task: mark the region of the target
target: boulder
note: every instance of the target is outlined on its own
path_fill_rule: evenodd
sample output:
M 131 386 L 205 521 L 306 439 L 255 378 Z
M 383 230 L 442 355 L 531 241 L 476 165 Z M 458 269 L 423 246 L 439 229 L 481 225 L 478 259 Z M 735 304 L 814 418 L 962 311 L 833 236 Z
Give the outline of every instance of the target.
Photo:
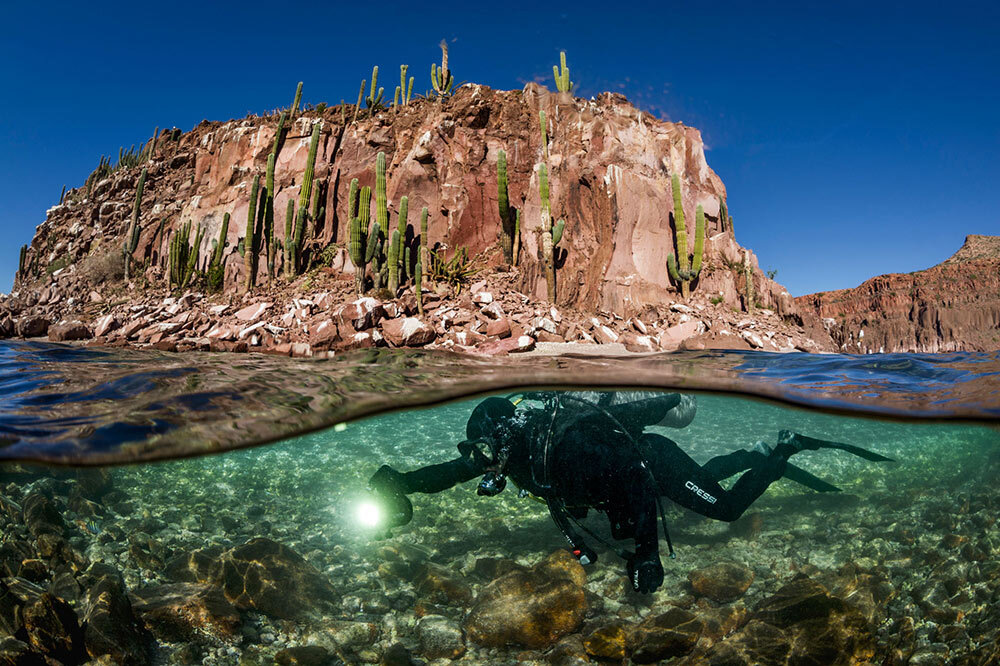
M 17 332 L 18 336 L 26 338 L 40 337 L 46 335 L 50 325 L 50 321 L 46 318 L 42 316 L 24 316 L 19 319 L 17 323 Z
M 335 315 L 337 322 L 346 337 L 346 332 L 352 329 L 356 331 L 363 331 L 374 327 L 384 315 L 384 311 L 379 301 L 370 297 L 363 297 L 341 307 Z
M 721 562 L 690 571 L 688 575 L 689 582 L 697 595 L 706 597 L 718 603 L 726 603 L 734 601 L 743 595 L 754 580 L 754 573 L 744 565 L 728 562 Z
M 277 666 L 329 666 L 334 663 L 333 657 L 327 649 L 321 646 L 315 645 L 310 645 L 306 646 L 297 646 L 283 649 L 275 654 L 274 661 Z
M 108 654 L 116 663 L 128 666 L 138 666 L 150 663 L 150 650 L 152 638 L 141 622 L 135 615 L 123 582 L 117 574 L 102 575 L 88 590 L 87 610 L 84 616 L 84 640 L 87 652 L 93 659 Z
M 49 327 L 48 332 L 48 336 L 51 341 L 70 341 L 85 340 L 94 337 L 90 327 L 79 321 L 70 321 L 68 322 L 60 322 Z
M 669 327 L 661 332 L 658 340 L 660 348 L 666 351 L 677 349 L 680 344 L 688 338 L 703 333 L 705 330 L 704 324 L 699 320 L 694 319 Z
M 260 318 L 263 314 L 269 310 L 272 304 L 263 302 L 247 306 L 235 313 L 236 318 L 241 321 L 251 323 Z
M 654 663 L 688 654 L 696 646 L 704 626 L 692 612 L 674 606 L 667 612 L 649 616 L 636 627 L 630 638 L 630 649 L 633 662 L 639 664 Z
M 461 628 L 458 623 L 439 615 L 428 615 L 421 618 L 417 624 L 417 633 L 421 654 L 430 659 L 455 659 L 460 657 L 467 651 Z
M 436 336 L 435 330 L 416 318 L 402 318 L 383 321 L 381 329 L 383 335 L 390 344 L 397 347 L 414 347 L 426 345 L 434 340 Z
M 560 549 L 527 571 L 514 571 L 495 580 L 486 586 L 476 599 L 463 625 L 467 638 L 481 646 L 500 647 L 515 645 L 538 649 L 547 648 L 564 636 L 578 630 L 582 624 L 587 607 L 583 586 L 586 576 L 582 566 L 569 552 Z
M 175 583 L 150 586 L 136 591 L 132 596 L 134 610 L 159 639 L 169 642 L 179 642 L 196 640 L 200 633 L 206 632 L 227 637 L 235 637 L 241 620 L 239 612 L 226 598 L 219 587 L 194 583 Z
M 510 323 L 508 319 L 504 317 L 500 317 L 491 321 L 487 326 L 485 335 L 502 339 L 511 337 L 512 332 Z
M 334 608 L 340 597 L 326 578 L 292 549 L 266 538 L 256 538 L 223 554 L 221 558 L 220 583 L 226 598 L 239 610 L 254 610 L 278 619 L 302 619 Z

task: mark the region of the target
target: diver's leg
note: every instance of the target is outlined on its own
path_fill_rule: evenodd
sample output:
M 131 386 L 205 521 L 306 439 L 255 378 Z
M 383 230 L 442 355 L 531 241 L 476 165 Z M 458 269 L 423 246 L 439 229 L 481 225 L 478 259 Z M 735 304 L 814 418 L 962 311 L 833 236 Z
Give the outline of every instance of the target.
M 635 553 L 627 558 L 626 569 L 634 590 L 643 593 L 652 593 L 663 583 L 664 573 L 659 554 L 656 495 L 657 489 L 649 482 L 638 481 L 633 486 L 631 492 L 627 493 L 629 505 L 633 512 Z
M 763 462 L 770 450 L 769 446 L 760 441 L 752 450 L 740 450 L 714 457 L 702 465 L 702 469 L 706 471 L 715 481 L 721 481 L 751 468 Z M 784 477 L 818 492 L 840 492 L 840 489 L 789 462 L 786 466 Z
M 735 521 L 770 485 L 784 474 L 788 457 L 799 450 L 793 446 L 780 444 L 765 457 L 762 453 L 759 460 L 727 491 L 715 479 L 714 474 L 720 473 L 721 464 L 707 471 L 670 440 L 657 435 L 645 434 L 642 439 L 661 493 L 676 503 L 707 517 L 725 521 Z

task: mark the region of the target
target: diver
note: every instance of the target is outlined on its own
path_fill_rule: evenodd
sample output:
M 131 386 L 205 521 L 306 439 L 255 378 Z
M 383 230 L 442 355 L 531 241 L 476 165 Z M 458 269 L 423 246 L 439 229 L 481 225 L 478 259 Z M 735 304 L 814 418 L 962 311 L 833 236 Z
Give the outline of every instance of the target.
M 370 479 L 369 488 L 379 500 L 387 527 L 403 526 L 412 519 L 412 506 L 407 494 L 436 493 L 481 476 L 476 494 L 493 497 L 503 491 L 509 477 L 524 496 L 531 495 L 543 500 L 578 560 L 585 565 L 597 561 L 597 554 L 587 545 L 579 530 L 610 546 L 580 522 L 591 509 L 607 514 L 614 540 L 634 539 L 634 552 L 620 551 L 633 589 L 644 594 L 655 591 L 663 582 L 664 573 L 659 555 L 658 516 L 670 551 L 674 557 L 662 506 L 662 496 L 705 517 L 734 522 L 771 484 L 784 476 L 820 492 L 835 492 L 840 489 L 789 463 L 789 457 L 804 450 L 841 449 L 877 462 L 891 459 L 850 445 L 816 439 L 785 430 L 780 431 L 774 447 L 759 441 L 753 448 L 720 455 L 700 466 L 669 438 L 644 431 L 649 426 L 685 427 L 695 418 L 695 397 L 665 392 L 589 392 L 540 392 L 486 398 L 473 409 L 457 459 L 402 473 L 384 464 Z M 743 472 L 729 491 L 718 482 Z

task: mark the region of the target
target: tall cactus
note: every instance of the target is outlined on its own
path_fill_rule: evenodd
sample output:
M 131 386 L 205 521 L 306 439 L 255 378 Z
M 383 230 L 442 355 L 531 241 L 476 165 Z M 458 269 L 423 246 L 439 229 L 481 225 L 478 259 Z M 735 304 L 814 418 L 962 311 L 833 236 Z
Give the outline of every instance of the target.
M 285 252 L 286 256 L 286 279 L 291 280 L 301 271 L 301 253 L 305 240 L 305 233 L 309 220 L 309 208 L 314 182 L 313 178 L 322 122 L 313 124 L 308 156 L 299 196 L 298 211 L 290 238 L 286 240 Z
M 388 246 L 387 257 L 387 266 L 388 288 L 393 298 L 397 294 L 399 286 L 399 249 L 401 240 L 400 235 L 398 230 L 394 230 Z
M 418 313 L 421 317 L 424 315 L 422 291 L 423 269 L 422 262 L 418 260 L 415 267 L 414 276 L 414 290 L 417 302 Z
M 705 217 L 703 208 L 700 203 L 696 209 L 696 224 L 694 254 L 692 260 L 691 268 L 692 280 L 700 275 L 702 264 L 702 257 L 704 248 L 705 230 Z
M 23 280 L 24 276 L 27 257 L 28 246 L 26 244 L 21 246 L 20 250 L 17 277 Z
M 425 205 L 421 210 L 420 237 L 418 261 L 424 267 L 429 267 L 429 248 L 428 225 L 428 209 Z
M 295 200 L 291 199 L 287 202 L 286 212 L 284 241 L 282 246 L 283 250 L 283 270 L 286 279 L 291 279 L 292 272 L 291 260 L 292 256 L 291 251 L 294 235 Z
M 207 287 L 209 291 L 216 292 L 221 291 L 224 281 L 224 267 L 223 263 L 224 251 L 227 244 L 227 240 L 230 217 L 230 213 L 225 212 L 218 239 L 214 245 L 207 271 Z
M 719 205 L 719 216 L 720 232 L 727 232 L 728 213 L 725 201 L 721 195 L 718 197 Z
M 398 233 L 397 246 L 397 264 L 399 272 L 399 279 L 401 283 L 405 283 L 409 266 L 409 247 L 406 246 L 406 235 L 408 211 L 408 196 L 402 196 L 400 200 L 398 216 L 397 229 L 394 235 Z
M 497 167 L 498 189 L 498 207 L 501 223 L 501 248 L 506 262 L 510 265 L 514 265 L 514 248 L 515 220 L 509 205 L 506 154 L 502 149 L 498 153 Z
M 744 299 L 746 308 L 748 313 L 753 313 L 755 305 L 755 295 L 753 279 L 753 273 L 748 250 L 744 250 L 743 261 L 743 270 L 745 283 L 744 288 Z
M 303 82 L 299 81 L 297 85 L 296 91 L 293 103 L 291 110 L 291 116 L 293 119 L 298 112 L 302 94 Z
M 263 243 L 266 256 L 268 278 L 273 280 L 274 274 L 275 251 L 274 242 L 274 175 L 276 159 L 276 153 L 272 152 L 268 158 L 265 185 L 265 207 L 263 231 Z
M 689 266 L 689 259 L 687 233 L 682 201 L 682 192 L 679 178 L 677 174 L 673 174 L 671 179 L 674 207 L 674 218 L 676 238 L 677 256 L 672 253 L 668 254 L 667 261 L 668 271 L 672 279 L 681 286 L 682 297 L 685 301 L 689 297 L 690 283 L 694 276 Z M 702 233 L 705 231 L 702 224 Z
M 386 168 L 386 157 L 384 152 L 378 152 L 376 160 L 376 184 L 375 188 L 376 206 L 376 220 L 384 236 L 388 238 L 388 225 Z
M 373 68 L 370 92 L 369 96 L 365 98 L 367 108 L 373 112 L 383 108 L 384 104 L 383 99 L 384 88 L 377 88 L 378 66 L 374 66 Z
M 442 51 L 442 63 L 440 69 L 432 62 L 431 71 L 432 86 L 435 92 L 440 98 L 450 94 L 454 81 L 453 77 L 448 67 L 448 52 L 446 40 L 442 40 L 439 45 Z
M 129 228 L 127 234 L 124 250 L 125 268 L 125 278 L 128 279 L 129 275 L 132 256 L 138 244 L 140 208 L 147 171 L 148 170 L 144 167 L 138 180 L 135 199 Z
M 406 75 L 408 70 L 408 65 L 400 65 L 400 86 L 399 88 L 401 100 L 401 105 L 405 106 L 409 103 L 412 93 L 413 77 L 410 77 L 409 81 L 409 85 L 407 85 L 407 79 Z
M 366 262 L 368 216 L 367 212 L 362 218 L 361 210 L 366 207 L 359 207 L 357 203 L 358 191 L 358 178 L 351 180 L 348 200 L 349 210 L 349 256 L 355 268 L 355 275 L 356 291 L 359 296 L 363 294 L 365 268 Z M 370 202 L 366 208 L 370 209 Z
M 553 64 L 553 72 L 558 92 L 562 93 L 571 92 L 573 84 L 570 80 L 570 74 L 566 62 L 566 55 L 564 51 L 560 51 L 560 62 L 561 68 Z
M 352 122 L 356 122 L 360 111 L 361 105 L 364 95 L 365 87 L 366 89 L 367 80 L 363 79 L 361 83 L 356 103 L 353 117 Z
M 541 203 L 541 234 L 542 258 L 546 276 L 547 292 L 549 303 L 555 303 L 556 294 L 553 233 L 549 200 L 549 189 L 546 163 L 540 163 L 539 168 L 539 188 Z
M 244 237 L 244 258 L 246 274 L 244 286 L 244 291 L 249 292 L 255 285 L 257 258 L 256 248 L 257 244 L 255 237 L 256 213 L 260 184 L 260 175 L 256 173 L 252 184 Z
M 194 243 L 188 253 L 183 275 L 181 280 L 180 287 L 182 289 L 186 288 L 192 276 L 194 275 L 198 260 L 200 248 L 204 233 L 204 227 L 199 225 Z

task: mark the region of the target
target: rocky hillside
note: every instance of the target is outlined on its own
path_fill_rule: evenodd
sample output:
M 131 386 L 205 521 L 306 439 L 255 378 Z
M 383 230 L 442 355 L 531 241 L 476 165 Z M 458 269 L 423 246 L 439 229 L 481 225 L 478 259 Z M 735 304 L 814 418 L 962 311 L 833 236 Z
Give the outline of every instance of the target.
M 969 235 L 957 253 L 937 266 L 908 274 L 891 274 L 875 277 L 855 288 L 813 294 L 795 299 L 801 309 L 821 317 L 825 327 L 841 350 L 849 352 L 914 352 L 987 351 L 1000 349 L 1000 236 Z
M 474 348 L 496 317 L 481 312 L 487 301 L 509 297 L 514 332 L 536 337 L 539 330 L 566 341 L 614 339 L 628 332 L 650 340 L 640 345 L 654 350 L 674 347 L 688 337 L 701 336 L 694 344 L 776 349 L 825 349 L 831 342 L 814 318 L 803 317 L 787 291 L 760 272 L 754 254 L 736 244 L 731 223 L 719 213 L 726 189 L 707 163 L 698 130 L 653 118 L 612 93 L 587 101 L 530 84 L 522 91 L 499 91 L 468 84 L 447 99 L 418 99 L 405 106 L 355 118 L 353 106 L 310 109 L 295 118 L 275 163 L 275 237 L 283 238 L 285 204 L 298 198 L 306 167 L 312 125 L 322 123 L 314 179 L 323 213 L 309 229 L 305 243 L 312 261 L 304 275 L 283 275 L 279 255 L 277 275 L 270 279 L 263 257 L 255 275 L 257 288 L 245 294 L 246 263 L 241 253 L 253 177 L 265 171 L 279 116 L 251 117 L 224 123 L 205 121 L 188 133 L 163 133 L 148 161 L 131 279 L 123 282 L 117 261 L 127 234 L 141 166 L 117 170 L 87 190 L 77 188 L 48 213 L 26 252 L 0 330 L 9 334 L 42 335 L 60 321 L 53 338 L 98 336 L 105 342 L 132 343 L 195 340 L 201 348 L 214 330 L 215 340 L 269 347 L 316 346 L 316 327 L 339 325 L 331 348 L 348 347 L 361 331 L 336 314 L 352 297 L 354 268 L 346 250 L 349 240 L 348 188 L 352 179 L 373 187 L 377 153 L 387 154 L 389 212 L 394 226 L 401 196 L 409 196 L 410 223 L 419 234 L 418 210 L 429 208 L 428 244 L 447 258 L 464 247 L 488 296 L 471 293 L 472 303 L 433 283 L 442 300 L 423 320 L 432 332 L 418 336 L 427 343 L 445 344 L 447 333 L 469 333 L 449 343 Z M 670 176 L 677 174 L 682 184 L 688 252 L 695 250 L 695 208 L 702 205 L 707 220 L 703 267 L 685 304 L 667 272 L 667 255 L 676 252 Z M 557 264 L 556 315 L 549 308 L 539 246 L 541 211 L 538 164 L 548 163 L 552 218 L 567 220 Z M 522 248 L 517 266 L 506 268 L 499 247 L 497 155 L 505 149 L 511 205 L 520 210 Z M 202 228 L 193 280 L 184 293 L 168 291 L 168 259 L 172 238 L 188 223 L 192 242 Z M 206 295 L 204 274 L 226 212 L 232 214 L 222 258 L 224 273 L 221 293 Z M 380 293 L 375 321 L 411 315 L 412 285 L 395 294 Z M 252 318 L 231 319 L 233 314 L 259 303 L 268 305 Z M 743 257 L 750 263 L 754 303 L 748 303 Z M 543 146 L 538 111 L 546 111 L 547 142 Z M 575 327 L 558 325 L 561 311 L 573 313 Z M 682 324 L 685 328 L 661 341 L 664 330 Z

